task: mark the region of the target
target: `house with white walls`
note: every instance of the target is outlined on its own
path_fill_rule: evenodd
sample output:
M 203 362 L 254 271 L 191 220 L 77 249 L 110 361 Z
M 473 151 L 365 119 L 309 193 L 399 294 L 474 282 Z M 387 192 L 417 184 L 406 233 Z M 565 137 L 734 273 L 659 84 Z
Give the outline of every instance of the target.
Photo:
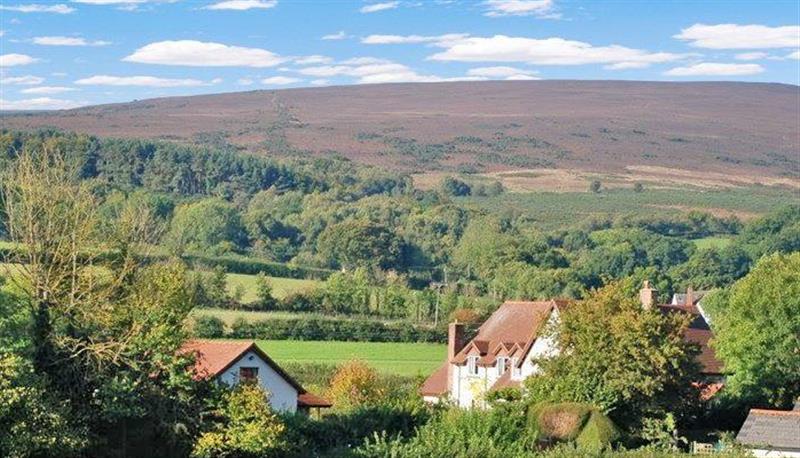
M 239 383 L 256 383 L 269 394 L 269 401 L 273 410 L 283 412 L 307 412 L 311 410 L 331 407 L 332 403 L 307 391 L 266 354 L 255 342 L 250 340 L 240 341 L 208 340 L 188 340 L 181 349 L 181 353 L 193 353 L 196 362 L 192 369 L 195 379 L 213 378 L 219 383 L 232 387 Z
M 425 400 L 432 403 L 447 401 L 464 408 L 487 407 L 486 397 L 489 392 L 509 387 L 520 387 L 523 380 L 539 371 L 536 360 L 555 354 L 558 350 L 555 340 L 546 330 L 557 325 L 560 315 L 570 303 L 562 300 L 543 301 L 509 301 L 502 304 L 480 327 L 474 337 L 468 341 L 465 336 L 465 325 L 451 322 L 448 332 L 448 347 L 447 360 L 423 383 L 420 392 Z M 644 308 L 656 308 L 662 313 L 685 313 L 692 316 L 692 321 L 684 335 L 685 339 L 698 345 L 700 349 L 698 360 L 703 378 L 696 383 L 703 396 L 710 397 L 722 388 L 722 367 L 709 344 L 712 334 L 708 323 L 693 301 L 691 291 L 687 295 L 691 302 L 656 305 L 657 291 L 646 281 L 640 292 L 640 300 Z
M 795 403 L 794 409 L 787 411 L 783 410 L 751 409 L 745 421 L 736 437 L 737 442 L 749 449 L 754 457 L 800 458 L 800 398 Z

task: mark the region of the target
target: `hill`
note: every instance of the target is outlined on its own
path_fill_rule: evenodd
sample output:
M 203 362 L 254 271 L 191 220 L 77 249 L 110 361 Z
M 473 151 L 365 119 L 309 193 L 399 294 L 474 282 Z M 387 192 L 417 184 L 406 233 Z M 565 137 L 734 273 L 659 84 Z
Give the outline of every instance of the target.
M 680 83 L 604 81 L 526 81 L 522 82 L 476 82 L 391 84 L 259 91 L 155 99 L 43 113 L 7 114 L 1 118 L 3 128 L 20 129 L 52 127 L 114 137 L 135 137 L 222 145 L 259 154 L 286 156 L 342 155 L 355 161 L 408 171 L 429 173 L 458 171 L 487 173 L 519 188 L 584 190 L 586 177 L 595 172 L 624 184 L 639 180 L 666 183 L 724 186 L 758 183 L 796 185 L 800 176 L 800 87 L 780 84 L 742 83 Z M 425 186 L 425 175 L 418 181 Z

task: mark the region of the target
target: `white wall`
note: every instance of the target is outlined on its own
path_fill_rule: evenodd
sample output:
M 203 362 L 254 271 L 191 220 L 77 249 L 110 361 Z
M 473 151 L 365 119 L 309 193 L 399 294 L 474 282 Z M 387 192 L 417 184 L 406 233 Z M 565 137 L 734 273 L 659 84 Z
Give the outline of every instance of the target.
M 784 451 L 774 450 L 756 449 L 752 449 L 753 455 L 757 457 L 774 458 L 789 458 L 800 457 L 800 451 Z
M 552 336 L 539 336 L 535 341 L 527 355 L 525 360 L 521 368 L 521 377 L 516 377 L 515 380 L 523 380 L 528 377 L 537 373 L 539 369 L 537 365 L 532 360 L 546 357 L 555 356 L 558 350 L 556 346 L 556 342 Z M 543 333 L 550 329 L 558 323 L 559 317 L 557 309 L 554 308 L 545 326 L 538 332 Z
M 239 371 L 240 367 L 254 367 L 258 368 L 258 376 L 260 386 L 271 394 L 270 399 L 270 403 L 272 408 L 277 411 L 282 411 L 295 412 L 297 408 L 298 391 L 291 385 L 259 356 L 255 352 L 251 351 L 244 355 L 232 365 L 223 373 L 218 376 L 218 380 L 230 386 L 234 386 L 239 380 Z

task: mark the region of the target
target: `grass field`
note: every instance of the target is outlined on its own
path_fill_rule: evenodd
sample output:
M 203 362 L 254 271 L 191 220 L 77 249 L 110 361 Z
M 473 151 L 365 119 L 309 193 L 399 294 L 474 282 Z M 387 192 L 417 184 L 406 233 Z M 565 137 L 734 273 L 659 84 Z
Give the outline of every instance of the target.
M 774 187 L 749 187 L 707 191 L 693 189 L 671 190 L 653 189 L 638 193 L 629 189 L 616 189 L 595 193 L 580 192 L 564 193 L 542 192 L 508 193 L 495 197 L 469 197 L 457 199 L 467 206 L 490 212 L 501 212 L 508 211 L 527 216 L 543 230 L 560 229 L 592 217 L 612 217 L 627 214 L 643 217 L 652 217 L 676 215 L 693 210 L 703 211 L 719 216 L 735 215 L 743 219 L 749 219 L 797 202 L 796 191 Z
M 701 249 L 706 248 L 724 248 L 732 243 L 732 239 L 727 237 L 706 237 L 704 238 L 692 240 L 697 248 Z
M 279 363 L 311 363 L 336 364 L 352 359 L 362 360 L 384 373 L 408 376 L 423 375 L 428 376 L 446 359 L 446 344 L 420 343 L 349 342 L 314 341 L 258 340 L 258 345 L 272 358 Z
M 294 292 L 314 289 L 321 286 L 324 282 L 316 280 L 285 278 L 275 277 L 268 277 L 273 289 L 272 293 L 275 298 L 281 299 Z M 243 288 L 244 292 L 242 299 L 242 303 L 250 303 L 257 300 L 257 286 L 256 282 L 257 276 L 253 275 L 231 273 L 226 275 L 228 291 L 232 293 L 238 288 Z

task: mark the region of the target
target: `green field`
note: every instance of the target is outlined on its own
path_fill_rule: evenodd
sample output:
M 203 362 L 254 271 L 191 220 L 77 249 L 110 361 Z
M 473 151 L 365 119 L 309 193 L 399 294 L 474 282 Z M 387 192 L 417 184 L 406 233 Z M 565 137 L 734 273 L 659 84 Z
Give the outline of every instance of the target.
M 708 248 L 724 248 L 732 243 L 732 239 L 727 237 L 706 237 L 704 238 L 692 240 L 697 248 L 701 249 Z
M 274 297 L 281 299 L 294 292 L 311 290 L 321 286 L 325 283 L 317 280 L 285 278 L 275 277 L 268 277 L 273 289 L 272 293 Z M 251 303 L 257 301 L 257 286 L 256 282 L 257 276 L 253 275 L 230 273 L 226 275 L 228 292 L 232 293 L 238 288 L 243 288 L 244 292 L 242 299 L 242 303 Z
M 410 376 L 421 375 L 426 376 L 433 372 L 446 359 L 446 344 L 420 343 L 349 342 L 317 341 L 258 340 L 258 345 L 272 358 L 279 363 L 307 363 L 336 364 L 353 359 L 363 360 L 383 373 Z
M 555 230 L 577 223 L 591 217 L 613 217 L 625 214 L 640 217 L 661 217 L 680 214 L 692 210 L 705 211 L 719 215 L 734 214 L 744 217 L 757 216 L 797 202 L 796 191 L 774 187 L 751 187 L 720 190 L 683 189 L 651 189 L 638 193 L 629 189 L 612 189 L 597 193 L 578 192 L 570 193 L 539 192 L 521 193 L 507 193 L 494 197 L 473 197 L 457 198 L 466 206 L 493 213 L 511 212 L 529 217 L 543 230 Z

